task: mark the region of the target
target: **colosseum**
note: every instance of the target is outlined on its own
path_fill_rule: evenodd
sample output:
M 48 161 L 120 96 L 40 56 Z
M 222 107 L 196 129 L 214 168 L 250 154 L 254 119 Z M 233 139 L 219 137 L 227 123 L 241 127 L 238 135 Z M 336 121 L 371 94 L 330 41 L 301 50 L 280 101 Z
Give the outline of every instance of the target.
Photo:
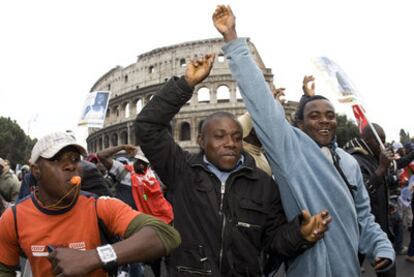
M 208 53 L 217 53 L 216 60 L 209 77 L 196 87 L 193 96 L 175 117 L 171 123 L 173 137 L 183 148 L 192 152 L 198 151 L 198 146 L 196 142 L 199 127 L 205 117 L 217 111 L 228 111 L 238 116 L 246 111 L 242 98 L 235 82 L 232 78 L 227 62 L 220 48 L 224 45 L 223 39 L 208 39 L 204 40 L 192 41 L 156 49 L 139 55 L 136 62 L 124 68 L 119 66 L 110 70 L 95 82 L 90 91 L 110 91 L 111 95 L 103 129 L 89 128 L 87 142 L 89 152 L 95 152 L 108 147 L 127 143 L 136 145 L 134 123 L 135 117 L 151 98 L 164 84 L 172 76 L 180 76 L 185 73 L 186 65 L 190 59 Z M 251 51 L 257 63 L 262 70 L 265 78 L 272 90 L 274 90 L 272 69 L 266 67 L 253 43 L 247 39 Z M 297 104 L 289 101 L 284 107 L 289 119 Z

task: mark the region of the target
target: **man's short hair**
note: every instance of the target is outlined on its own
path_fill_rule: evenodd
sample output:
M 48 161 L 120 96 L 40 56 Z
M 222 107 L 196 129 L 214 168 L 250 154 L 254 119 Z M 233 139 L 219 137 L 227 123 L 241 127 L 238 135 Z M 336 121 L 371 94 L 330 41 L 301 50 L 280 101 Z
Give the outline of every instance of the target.
M 226 117 L 233 120 L 237 123 L 240 128 L 241 131 L 242 129 L 242 127 L 240 123 L 235 116 L 235 115 L 229 112 L 221 111 L 211 114 L 204 119 L 201 125 L 200 131 L 200 135 L 201 137 L 204 133 L 205 126 L 207 126 L 207 124 L 213 120 Z
M 321 95 L 313 95 L 315 96 L 308 97 L 299 103 L 298 109 L 295 114 L 295 121 L 300 121 L 304 120 L 304 114 L 305 106 L 310 102 L 317 100 L 325 100 L 331 102 L 327 98 Z

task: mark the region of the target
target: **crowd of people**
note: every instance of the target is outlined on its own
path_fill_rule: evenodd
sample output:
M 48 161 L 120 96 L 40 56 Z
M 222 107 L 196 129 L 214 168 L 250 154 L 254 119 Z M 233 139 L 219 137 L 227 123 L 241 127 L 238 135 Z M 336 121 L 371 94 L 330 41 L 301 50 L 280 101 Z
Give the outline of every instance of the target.
M 314 77 L 305 75 L 303 96 L 299 103 L 293 123 L 288 122 L 279 99 L 284 89 L 272 93 L 244 40 L 237 37 L 235 16 L 229 6 L 219 5 L 213 13 L 213 24 L 225 41 L 223 49 L 233 76 L 239 87 L 248 112 L 238 118 L 227 112 L 215 112 L 203 120 L 197 141 L 200 147 L 199 153 L 190 153 L 179 146 L 170 133 L 170 122 L 193 95 L 194 88 L 209 76 L 216 57 L 213 52 L 192 60 L 181 77 L 173 76 L 138 114 L 135 123 L 137 146 L 125 144 L 104 149 L 96 153 L 88 153 L 70 132 L 55 132 L 40 138 L 32 149 L 29 166 L 22 167 L 17 177 L 10 168 L 8 161 L 0 158 L 0 276 L 15 276 L 17 270 L 25 276 L 144 276 L 144 264 L 151 268 L 154 276 L 161 276 L 163 266 L 168 276 L 274 276 L 282 265 L 287 276 L 360 276 L 364 259 L 371 263 L 378 276 L 396 276 L 396 255 L 406 255 L 406 260 L 414 263 L 413 193 L 414 187 L 414 143 L 386 145 L 385 131 L 377 124 L 365 126 L 360 137 L 351 140 L 341 149 L 335 141 L 337 123 L 335 109 L 329 99 L 315 93 Z M 411 240 L 404 243 L 404 231 L 410 227 Z

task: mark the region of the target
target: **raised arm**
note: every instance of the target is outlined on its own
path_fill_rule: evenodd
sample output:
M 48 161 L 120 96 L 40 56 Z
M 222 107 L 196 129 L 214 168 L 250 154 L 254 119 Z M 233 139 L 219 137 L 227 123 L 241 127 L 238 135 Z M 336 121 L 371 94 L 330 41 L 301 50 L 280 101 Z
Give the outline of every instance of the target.
M 305 75 L 303 80 L 303 84 L 302 88 L 304 93 L 304 95 L 306 95 L 310 97 L 315 95 L 315 78 L 311 75 Z
M 278 88 L 276 88 L 273 94 L 274 98 L 280 102 L 281 103 L 282 103 L 286 102 L 285 95 L 285 91 L 286 89 L 282 87 Z
M 202 82 L 209 74 L 212 68 L 214 62 L 215 56 L 214 54 L 208 54 L 203 57 L 198 59 L 193 60 L 187 65 L 187 69 L 185 73 L 184 78 L 188 86 L 192 87 L 193 88 L 198 84 Z
M 235 25 L 236 25 L 236 22 L 235 17 L 229 5 L 226 6 L 222 5 L 218 5 L 214 13 L 213 14 L 213 19 L 214 25 L 216 28 L 222 35 L 225 41 L 225 42 L 229 42 L 238 38 Z
M 137 148 L 136 147 L 132 145 L 125 144 L 123 145 L 111 147 L 104 149 L 97 153 L 97 155 L 99 159 L 108 171 L 112 168 L 113 162 L 113 156 L 117 153 L 123 150 L 130 156 L 134 156 L 137 152 Z
M 228 60 L 231 72 L 238 85 L 247 109 L 251 115 L 255 130 L 266 152 L 273 171 L 276 170 L 275 175 L 282 176 L 279 171 L 288 172 L 294 167 L 300 154 L 298 150 L 300 147 L 296 137 L 293 133 L 294 129 L 285 118 L 284 109 L 278 101 L 275 101 L 269 86 L 264 78 L 262 70 L 258 67 L 252 56 L 245 40 L 237 38 L 235 18 L 234 14 L 229 6 L 219 5 L 216 9 L 212 17 L 215 28 L 220 32 L 227 43 L 223 48 L 225 54 Z
M 152 167 L 160 178 L 170 189 L 174 189 L 175 179 L 186 168 L 187 156 L 188 154 L 177 145 L 169 132 L 169 125 L 173 118 L 191 97 L 194 87 L 205 79 L 209 74 L 212 67 L 215 56 L 211 54 L 192 61 L 187 66 L 186 74 L 181 78 L 173 77 L 166 84 L 151 100 L 143 109 L 137 117 L 135 122 L 136 136 L 143 151 L 150 162 Z
M 302 120 L 304 119 L 299 117 L 301 112 L 302 112 L 303 106 L 308 98 L 309 98 L 315 95 L 315 78 L 311 75 L 305 75 L 303 81 L 302 89 L 303 91 L 303 95 L 302 95 L 294 115 L 294 126 L 297 126 L 298 122 Z

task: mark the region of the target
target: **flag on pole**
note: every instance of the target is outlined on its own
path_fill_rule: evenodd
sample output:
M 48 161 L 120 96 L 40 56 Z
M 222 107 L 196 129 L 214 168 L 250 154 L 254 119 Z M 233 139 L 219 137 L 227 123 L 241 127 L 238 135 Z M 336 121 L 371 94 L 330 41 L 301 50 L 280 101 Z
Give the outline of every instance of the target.
M 368 125 L 368 121 L 365 115 L 365 111 L 361 105 L 359 104 L 353 104 L 352 107 L 353 112 L 359 128 L 360 133 L 362 133 L 362 130 Z
M 361 104 L 359 96 L 357 91 L 351 80 L 350 80 L 345 72 L 333 61 L 326 57 L 320 57 L 315 59 L 314 63 L 319 70 L 324 73 L 327 77 L 330 84 L 335 87 L 335 91 L 339 92 L 340 96 L 337 100 L 342 103 L 347 103 L 351 104 L 360 132 L 368 125 L 371 129 L 374 135 L 382 150 L 386 149 L 378 134 L 376 130 L 370 122 L 366 116 L 366 113 L 364 109 Z M 396 164 L 394 160 L 393 165 L 396 170 Z

